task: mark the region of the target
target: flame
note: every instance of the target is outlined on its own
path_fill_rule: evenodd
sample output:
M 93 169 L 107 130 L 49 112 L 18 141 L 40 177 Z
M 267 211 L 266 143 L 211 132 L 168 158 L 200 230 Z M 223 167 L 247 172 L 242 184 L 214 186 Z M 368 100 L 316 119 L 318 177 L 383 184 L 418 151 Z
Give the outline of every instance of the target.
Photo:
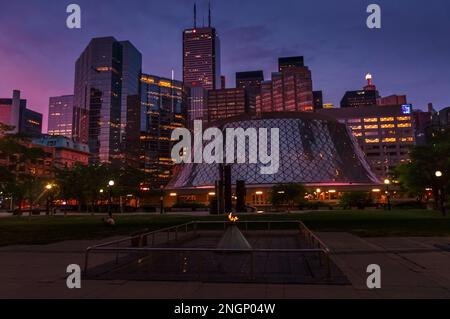
M 228 216 L 229 221 L 233 223 L 237 222 L 239 219 L 237 216 L 233 216 L 233 213 L 230 213 Z

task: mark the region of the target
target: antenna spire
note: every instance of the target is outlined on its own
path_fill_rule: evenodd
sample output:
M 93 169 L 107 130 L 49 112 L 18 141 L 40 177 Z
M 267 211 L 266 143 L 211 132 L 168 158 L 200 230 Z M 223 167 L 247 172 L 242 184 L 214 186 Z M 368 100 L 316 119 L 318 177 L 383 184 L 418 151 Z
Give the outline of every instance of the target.
M 209 13 L 208 18 L 208 26 L 211 28 L 212 23 L 211 22 L 212 19 L 211 14 L 211 1 L 208 1 L 208 9 Z
M 197 7 L 195 2 L 194 5 L 194 28 L 197 28 Z

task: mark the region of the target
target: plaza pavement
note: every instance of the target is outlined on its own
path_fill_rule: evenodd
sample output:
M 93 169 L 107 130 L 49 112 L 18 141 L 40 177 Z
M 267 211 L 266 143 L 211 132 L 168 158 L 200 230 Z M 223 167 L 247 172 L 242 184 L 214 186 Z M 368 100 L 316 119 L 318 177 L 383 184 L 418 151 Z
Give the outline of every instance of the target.
M 223 284 L 192 282 L 142 282 L 120 281 L 83 281 L 81 289 L 70 290 L 65 287 L 65 271 L 68 264 L 75 264 L 83 265 L 85 248 L 105 241 L 70 241 L 40 246 L 17 246 L 0 248 L 0 298 L 167 298 L 185 299 L 198 298 L 222 298 L 227 299 L 264 298 L 274 299 L 287 298 L 291 299 L 310 298 L 450 298 L 450 252 L 437 247 L 450 247 L 450 238 L 360 238 L 347 233 L 317 233 L 333 252 L 333 260 L 349 278 L 351 285 L 344 286 L 268 284 Z M 366 269 L 369 264 L 377 264 L 381 266 L 382 274 L 382 290 L 369 290 L 366 286 Z

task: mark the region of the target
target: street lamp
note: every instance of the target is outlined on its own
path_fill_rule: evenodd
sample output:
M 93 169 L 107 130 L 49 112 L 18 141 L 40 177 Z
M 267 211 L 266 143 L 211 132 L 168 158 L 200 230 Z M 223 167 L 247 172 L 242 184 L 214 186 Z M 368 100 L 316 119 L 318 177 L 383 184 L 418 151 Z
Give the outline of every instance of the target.
M 164 214 L 164 185 L 160 185 L 160 213 L 161 215 Z
M 103 209 L 103 207 L 104 201 L 103 203 L 104 197 L 103 198 L 104 193 L 104 189 L 100 189 L 99 191 L 100 195 L 100 199 L 99 212 L 101 213 Z
M 108 214 L 111 219 L 112 217 L 112 188 L 115 184 L 114 180 L 110 180 L 108 183 L 109 196 L 108 205 Z
M 45 186 L 45 188 L 47 193 L 46 208 L 46 215 L 49 215 L 50 213 L 50 193 L 53 188 L 53 185 L 49 183 Z
M 386 185 L 386 189 L 387 205 L 388 211 L 391 211 L 391 206 L 390 193 L 389 186 L 391 183 L 392 182 L 388 179 L 386 179 L 385 178 L 384 183 Z
M 442 182 L 442 179 L 443 175 L 442 171 L 437 171 L 436 170 L 435 175 L 438 180 L 438 201 L 440 201 L 440 206 L 443 216 L 446 216 L 445 199 L 445 193 L 444 186 Z M 438 205 L 439 207 L 439 202 Z

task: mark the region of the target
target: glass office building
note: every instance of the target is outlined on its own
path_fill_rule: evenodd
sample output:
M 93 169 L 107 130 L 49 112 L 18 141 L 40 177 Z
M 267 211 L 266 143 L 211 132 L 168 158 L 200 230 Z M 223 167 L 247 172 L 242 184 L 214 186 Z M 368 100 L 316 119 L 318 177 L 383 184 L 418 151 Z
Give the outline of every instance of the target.
M 142 74 L 141 79 L 141 99 L 140 122 L 140 167 L 147 174 L 146 186 L 151 189 L 158 189 L 162 185 L 166 185 L 171 178 L 174 165 L 171 155 L 172 144 L 171 135 L 174 129 L 185 126 L 186 115 L 185 106 L 185 95 L 182 82 L 161 77 L 146 74 Z
M 127 115 L 130 109 L 134 108 L 135 110 L 139 108 L 139 79 L 142 62 L 141 53 L 129 42 L 119 42 L 114 37 L 93 38 L 76 63 L 75 76 L 74 113 L 73 136 L 76 141 L 88 144 L 91 154 L 91 162 L 96 162 L 122 164 L 126 161 L 126 133 Z

